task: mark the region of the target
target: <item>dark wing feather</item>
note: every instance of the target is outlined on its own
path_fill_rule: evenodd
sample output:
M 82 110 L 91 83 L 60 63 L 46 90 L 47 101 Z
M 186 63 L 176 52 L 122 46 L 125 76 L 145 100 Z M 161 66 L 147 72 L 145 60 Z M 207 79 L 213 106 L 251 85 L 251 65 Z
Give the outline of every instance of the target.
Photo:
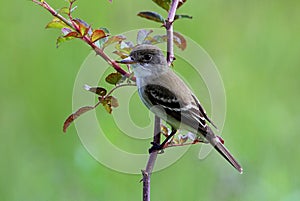
M 162 86 L 158 85 L 146 85 L 140 89 L 144 93 L 140 93 L 144 97 L 142 97 L 146 103 L 146 105 L 154 105 L 152 106 L 158 105 L 162 107 L 166 113 L 168 115 L 172 117 L 176 120 L 185 124 L 197 130 L 197 129 L 206 133 L 206 119 L 202 112 L 196 104 L 195 102 L 185 103 L 178 99 L 174 93 L 168 89 Z M 167 123 L 172 123 L 171 121 Z
M 199 109 L 199 110 L 202 114 L 205 119 L 212 125 L 217 129 L 218 129 L 217 127 L 211 119 L 207 116 L 206 112 L 199 102 L 197 98 L 193 95 L 192 96 L 194 100 L 197 105 L 197 106 Z
M 202 133 L 202 134 L 227 161 L 241 173 L 243 170 L 241 166 L 226 148 L 215 135 L 209 126 L 207 126 L 206 121 L 207 120 L 213 125 L 212 121 L 208 118 L 204 110 L 196 98 L 192 94 L 194 101 L 187 104 L 183 104 L 181 100 L 178 99 L 175 94 L 168 89 L 164 87 L 157 85 L 147 85 L 139 90 L 143 90 L 142 97 L 143 101 L 148 105 L 158 105 L 162 107 L 167 114 L 171 116 L 175 119 L 187 125 L 192 127 Z M 168 120 L 165 120 L 169 123 L 173 126 Z

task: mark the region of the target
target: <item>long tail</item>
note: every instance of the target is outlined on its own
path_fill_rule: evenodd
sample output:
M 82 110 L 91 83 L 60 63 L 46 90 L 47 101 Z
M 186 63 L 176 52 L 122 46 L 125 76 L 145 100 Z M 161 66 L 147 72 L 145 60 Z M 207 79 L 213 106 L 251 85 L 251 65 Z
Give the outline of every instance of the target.
M 213 132 L 210 128 L 208 128 L 208 132 L 206 136 L 205 136 L 206 138 L 210 143 L 225 159 L 238 171 L 242 174 L 243 172 L 243 170 L 241 166 L 229 151 L 222 143 L 220 140 Z

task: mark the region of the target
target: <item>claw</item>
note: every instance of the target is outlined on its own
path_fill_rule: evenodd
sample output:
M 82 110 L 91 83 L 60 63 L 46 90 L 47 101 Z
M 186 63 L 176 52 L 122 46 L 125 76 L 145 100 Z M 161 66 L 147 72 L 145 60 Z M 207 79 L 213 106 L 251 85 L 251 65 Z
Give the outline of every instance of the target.
M 153 153 L 153 152 L 162 150 L 163 148 L 161 145 L 154 142 L 151 142 L 152 146 L 149 150 L 149 153 Z

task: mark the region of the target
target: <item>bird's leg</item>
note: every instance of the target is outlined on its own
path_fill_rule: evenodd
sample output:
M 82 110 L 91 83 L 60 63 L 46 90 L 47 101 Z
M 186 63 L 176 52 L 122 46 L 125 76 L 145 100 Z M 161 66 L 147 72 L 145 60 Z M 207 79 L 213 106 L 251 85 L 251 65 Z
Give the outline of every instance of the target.
M 151 142 L 152 146 L 149 150 L 149 153 L 153 153 L 151 152 L 162 150 L 165 146 L 168 141 L 175 135 L 177 131 L 176 129 L 172 127 L 172 131 L 171 132 L 161 144 L 156 144 L 158 143 Z

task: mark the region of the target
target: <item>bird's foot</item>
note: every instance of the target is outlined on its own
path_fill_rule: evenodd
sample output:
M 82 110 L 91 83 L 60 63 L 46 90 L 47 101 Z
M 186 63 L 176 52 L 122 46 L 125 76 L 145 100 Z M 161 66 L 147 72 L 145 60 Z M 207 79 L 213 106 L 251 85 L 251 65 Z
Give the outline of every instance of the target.
M 164 148 L 163 144 L 159 144 L 154 142 L 151 142 L 152 146 L 149 150 L 149 153 L 152 153 L 156 151 L 162 151 L 159 153 L 163 153 L 163 148 Z

